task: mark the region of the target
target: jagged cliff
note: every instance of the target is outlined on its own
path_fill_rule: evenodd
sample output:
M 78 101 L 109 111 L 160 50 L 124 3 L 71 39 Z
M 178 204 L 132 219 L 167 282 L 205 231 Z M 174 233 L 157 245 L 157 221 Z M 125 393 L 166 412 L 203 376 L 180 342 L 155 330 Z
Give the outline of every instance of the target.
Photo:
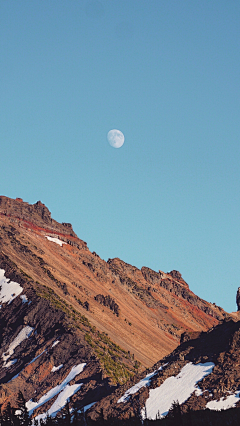
M 0 404 L 13 400 L 19 389 L 23 391 L 34 415 L 47 410 L 54 410 L 60 394 L 64 398 L 68 392 L 72 393 L 73 404 L 84 406 L 96 401 L 111 391 L 117 383 L 122 383 L 153 364 L 176 348 L 183 332 L 191 333 L 205 331 L 229 316 L 224 310 L 197 297 L 191 290 L 178 271 L 156 272 L 144 266 L 141 270 L 117 258 L 104 261 L 95 252 L 91 253 L 86 243 L 77 237 L 69 223 L 60 224 L 51 218 L 49 210 L 40 201 L 31 206 L 20 199 L 14 200 L 1 196 L 0 201 L 0 267 L 1 271 L 0 310 L 0 375 L 1 381 Z

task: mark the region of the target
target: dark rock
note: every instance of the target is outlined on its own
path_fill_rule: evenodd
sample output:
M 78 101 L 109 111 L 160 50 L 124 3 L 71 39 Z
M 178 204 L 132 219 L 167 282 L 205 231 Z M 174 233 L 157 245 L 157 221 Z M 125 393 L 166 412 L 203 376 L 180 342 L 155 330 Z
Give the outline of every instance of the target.
M 180 272 L 176 270 L 172 270 L 172 271 L 168 273 L 175 279 L 178 280 L 182 279 L 182 276 Z
M 236 298 L 236 300 L 238 311 L 240 311 L 240 287 L 238 287 Z
M 97 302 L 105 306 L 110 308 L 118 317 L 120 313 L 119 305 L 112 299 L 110 295 L 105 296 L 100 294 L 99 294 L 94 297 L 94 298 Z
M 35 225 L 33 226 L 38 226 L 42 228 L 48 228 L 49 231 L 53 231 L 69 235 L 73 237 L 77 237 L 72 228 L 71 224 L 67 223 L 61 224 L 51 218 L 51 214 L 49 210 L 41 201 L 37 201 L 36 203 L 32 205 L 22 201 L 19 197 L 14 200 L 4 196 L 0 196 L 0 214 L 7 216 L 11 216 L 12 220 L 20 219 L 30 223 Z

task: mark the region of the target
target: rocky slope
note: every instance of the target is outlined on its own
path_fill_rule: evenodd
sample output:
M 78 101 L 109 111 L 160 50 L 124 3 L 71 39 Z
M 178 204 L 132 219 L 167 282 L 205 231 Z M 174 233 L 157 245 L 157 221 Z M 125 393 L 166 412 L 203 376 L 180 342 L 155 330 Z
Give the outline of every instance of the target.
M 207 408 L 211 410 L 223 410 L 234 407 L 240 407 L 240 321 L 227 320 L 207 332 L 203 332 L 195 339 L 189 339 L 190 335 L 184 334 L 182 343 L 177 349 L 157 363 L 153 367 L 138 375 L 134 379 L 117 389 L 109 396 L 94 405 L 88 412 L 89 420 L 95 421 L 100 418 L 109 419 L 113 417 L 121 419 L 126 419 L 139 416 L 153 420 L 157 418 L 166 416 L 173 402 L 179 401 L 183 413 L 189 410 L 203 410 Z
M 29 409 L 35 414 L 58 409 L 70 395 L 78 407 L 85 406 L 112 392 L 117 383 L 123 383 L 135 374 L 142 371 L 176 348 L 183 332 L 193 333 L 207 330 L 229 316 L 224 310 L 199 298 L 193 294 L 179 272 L 173 271 L 169 273 L 157 272 L 145 267 L 140 270 L 118 259 L 102 260 L 95 252 L 91 253 L 86 243 L 78 238 L 68 223 L 60 224 L 52 219 L 49 210 L 40 201 L 31 206 L 20 199 L 15 200 L 0 196 L 0 275 L 1 279 L 0 298 L 0 376 L 2 384 L 0 390 L 0 405 L 13 400 L 20 388 L 29 402 Z

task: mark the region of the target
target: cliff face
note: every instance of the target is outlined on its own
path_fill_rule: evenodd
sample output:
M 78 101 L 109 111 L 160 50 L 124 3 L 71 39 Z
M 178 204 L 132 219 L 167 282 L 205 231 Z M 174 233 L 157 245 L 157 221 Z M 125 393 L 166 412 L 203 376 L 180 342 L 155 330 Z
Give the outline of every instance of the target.
M 40 202 L 30 205 L 19 199 L 14 200 L 1 196 L 0 201 L 0 327 L 1 331 L 0 342 L 0 404 L 5 404 L 8 400 L 12 401 L 20 388 L 25 396 L 34 415 L 54 408 L 54 403 L 62 392 L 73 391 L 73 403 L 80 407 L 96 401 L 110 392 L 117 383 L 122 383 L 153 364 L 176 348 L 183 332 L 191 333 L 205 331 L 218 324 L 219 321 L 230 316 L 220 308 L 204 301 L 192 293 L 178 271 L 167 273 L 154 271 L 144 266 L 141 270 L 118 259 L 102 260 L 95 252 L 91 253 L 85 242 L 78 238 L 68 223 L 60 224 L 54 220 L 46 206 Z M 46 396 L 52 388 L 52 396 L 49 400 Z

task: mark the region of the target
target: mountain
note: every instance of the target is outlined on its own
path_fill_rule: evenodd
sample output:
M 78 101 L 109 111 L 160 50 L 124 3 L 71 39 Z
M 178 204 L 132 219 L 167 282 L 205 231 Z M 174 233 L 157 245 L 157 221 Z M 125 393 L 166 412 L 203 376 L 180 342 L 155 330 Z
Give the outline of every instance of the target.
M 202 412 L 201 410 L 211 410 L 218 411 L 240 406 L 240 370 L 239 366 L 240 352 L 240 321 L 226 320 L 207 332 L 203 332 L 195 339 L 190 339 L 187 333 L 183 335 L 183 341 L 176 350 L 162 359 L 152 367 L 117 389 L 109 396 L 104 398 L 93 406 L 88 412 L 89 420 L 96 421 L 103 418 L 107 419 L 116 418 L 124 420 L 140 416 L 144 419 L 153 420 L 166 416 L 174 403 L 179 402 L 182 413 L 189 413 L 189 410 Z
M 14 402 L 19 389 L 23 392 L 33 416 L 48 412 L 53 415 L 61 409 L 68 398 L 72 396 L 72 405 L 78 407 L 87 406 L 112 393 L 119 386 L 143 371 L 171 352 L 178 346 L 182 333 L 186 332 L 192 337 L 217 325 L 223 320 L 238 315 L 226 313 L 222 308 L 201 299 L 193 293 L 178 271 L 156 272 L 146 267 L 139 269 L 117 258 L 104 261 L 94 252 L 90 252 L 86 243 L 77 237 L 69 223 L 59 223 L 53 219 L 47 207 L 39 201 L 31 206 L 18 197 L 16 200 L 0 196 L 0 381 L 0 404 Z

